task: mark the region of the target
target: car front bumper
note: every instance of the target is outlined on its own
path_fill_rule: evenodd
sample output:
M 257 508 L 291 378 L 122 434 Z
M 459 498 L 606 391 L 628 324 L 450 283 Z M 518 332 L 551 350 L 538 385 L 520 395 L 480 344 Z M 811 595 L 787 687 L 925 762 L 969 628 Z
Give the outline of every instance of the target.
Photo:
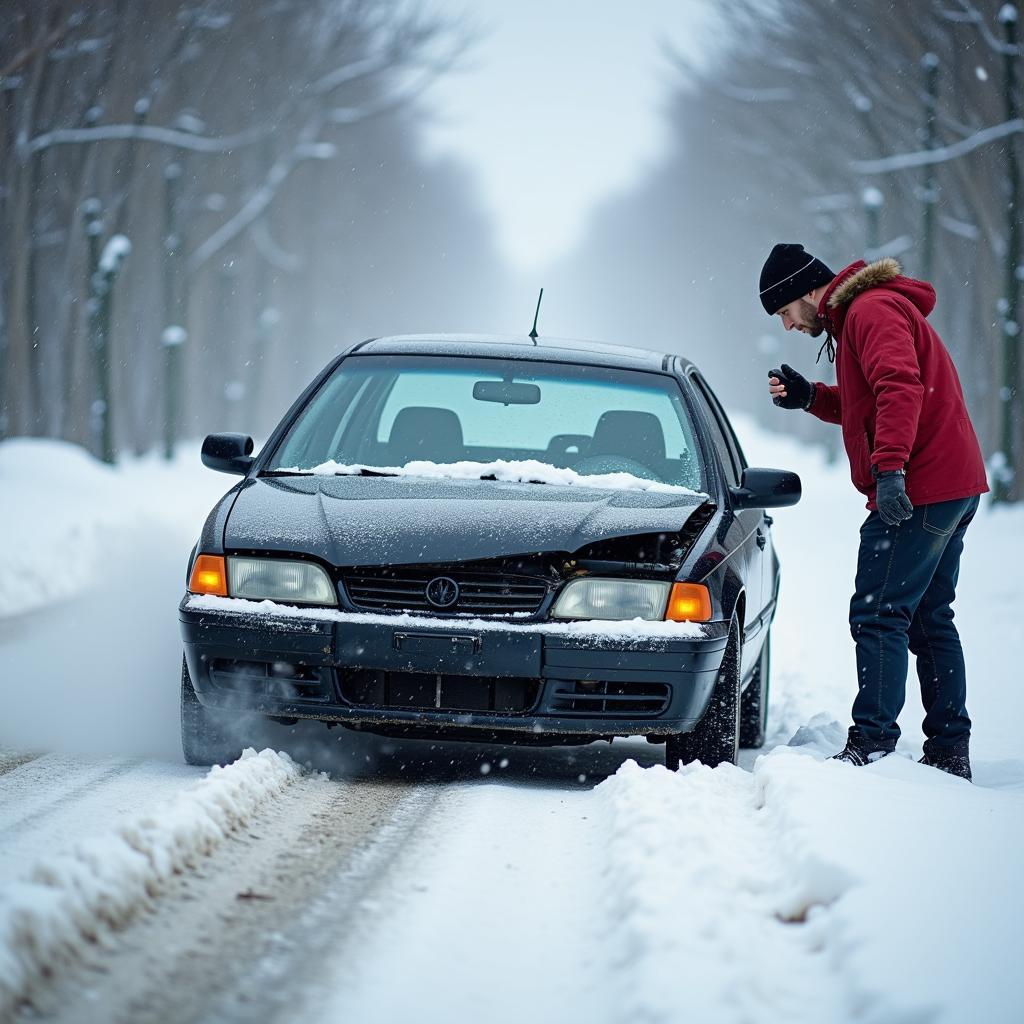
M 661 630 L 588 634 L 586 624 L 519 623 L 381 615 L 354 615 L 317 609 L 305 613 L 260 602 L 185 597 L 178 611 L 186 659 L 195 691 L 203 706 L 288 718 L 312 718 L 392 735 L 439 735 L 470 740 L 552 743 L 631 735 L 664 736 L 692 729 L 707 706 L 727 643 L 727 622 L 680 628 L 681 637 L 659 624 Z

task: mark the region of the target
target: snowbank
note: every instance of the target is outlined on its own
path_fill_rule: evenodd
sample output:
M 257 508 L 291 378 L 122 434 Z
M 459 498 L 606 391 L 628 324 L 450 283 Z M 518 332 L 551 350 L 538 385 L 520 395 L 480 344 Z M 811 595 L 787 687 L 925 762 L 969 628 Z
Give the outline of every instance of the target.
M 622 960 L 621 1019 L 659 1021 L 682 1020 L 727 1022 L 809 1024 L 848 1019 L 832 978 L 820 974 L 788 920 L 813 902 L 829 903 L 850 883 L 845 872 L 815 863 L 812 851 L 793 850 L 789 860 L 781 855 L 778 838 L 756 805 L 749 773 L 730 765 L 711 770 L 697 763 L 673 773 L 659 765 L 645 770 L 631 760 L 595 789 L 607 836 L 610 916 L 616 920 Z M 681 971 L 691 982 L 680 984 Z
M 464 461 L 443 464 L 429 461 L 412 461 L 401 467 L 378 467 L 337 463 L 332 460 L 309 469 L 294 467 L 285 471 L 311 475 L 358 475 L 364 471 L 385 475 L 429 479 L 455 479 L 478 480 L 492 478 L 499 481 L 585 487 L 608 490 L 638 490 L 665 493 L 673 493 L 706 498 L 706 494 L 681 486 L 643 478 L 624 472 L 584 475 L 568 468 L 555 467 L 536 460 L 498 460 L 487 463 Z
M 127 821 L 107 836 L 80 841 L 65 853 L 43 856 L 23 878 L 0 886 L 0 1019 L 12 1011 L 36 981 L 61 962 L 75 956 L 83 947 L 102 938 L 105 929 L 121 927 L 153 898 L 170 877 L 190 868 L 250 820 L 262 805 L 285 790 L 302 772 L 285 754 L 247 749 L 239 760 L 224 768 L 214 767 L 203 780 L 152 810 Z
M 1024 793 L 1019 786 L 1005 791 L 971 784 L 920 765 L 906 756 L 891 756 L 866 769 L 855 769 L 782 747 L 756 763 L 753 778 L 757 799 L 784 858 L 803 861 L 802 881 L 809 901 L 827 895 L 828 880 L 848 878 L 849 884 L 836 886 L 836 901 L 808 919 L 808 942 L 823 948 L 850 992 L 857 1010 L 865 1021 L 925 1020 L 946 1024 L 969 1021 L 1018 1021 L 1024 986 L 1019 967 L 1019 923 L 1024 907 L 1019 865 L 1024 836 Z
M 967 1020 L 1016 1021 L 1024 991 L 1015 936 L 1023 906 L 1018 853 L 1024 843 L 1024 791 L 985 790 L 897 755 L 860 770 L 827 759 L 839 724 L 820 721 L 803 732 L 799 749 L 781 747 L 757 760 L 751 774 L 728 764 L 712 771 L 697 763 L 672 774 L 660 766 L 643 770 L 632 760 L 594 790 L 607 826 L 611 911 L 621 923 L 628 1018 L 764 1022 L 845 1020 L 961 1022 Z M 679 964 L 702 984 L 679 989 Z
M 611 640 L 624 640 L 654 637 L 670 639 L 702 638 L 704 631 L 699 623 L 634 619 L 617 621 L 594 620 L 555 622 L 520 623 L 467 617 L 455 617 L 443 620 L 406 613 L 395 614 L 351 613 L 329 608 L 282 605 L 269 600 L 260 601 L 204 595 L 189 596 L 187 607 L 191 610 L 206 610 L 264 617 L 271 627 L 276 621 L 291 629 L 301 628 L 301 620 L 337 622 L 344 624 L 372 624 L 418 628 L 437 628 L 439 624 L 477 631 L 493 630 L 561 635 L 578 635 Z
M 0 443 L 0 556 L 0 618 L 33 610 L 72 596 L 93 583 L 103 570 L 123 578 L 126 588 L 145 580 L 145 568 L 136 561 L 125 565 L 122 540 L 125 531 L 171 530 L 181 538 L 182 575 L 190 547 L 215 499 L 227 489 L 225 479 L 203 467 L 194 446 L 184 447 L 181 455 L 168 464 L 155 456 L 127 459 L 116 467 L 106 466 L 75 445 L 57 441 L 19 438 Z

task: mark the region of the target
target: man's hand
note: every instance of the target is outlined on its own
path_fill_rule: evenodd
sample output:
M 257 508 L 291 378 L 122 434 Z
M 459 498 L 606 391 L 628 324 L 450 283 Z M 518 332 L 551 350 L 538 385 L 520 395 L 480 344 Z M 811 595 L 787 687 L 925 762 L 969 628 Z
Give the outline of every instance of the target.
M 895 526 L 912 517 L 913 506 L 906 494 L 904 473 L 898 470 L 877 471 L 876 503 L 879 514 L 884 523 L 889 526 Z
M 809 409 L 814 399 L 815 386 L 786 363 L 781 368 L 769 371 L 769 391 L 776 406 L 788 409 Z

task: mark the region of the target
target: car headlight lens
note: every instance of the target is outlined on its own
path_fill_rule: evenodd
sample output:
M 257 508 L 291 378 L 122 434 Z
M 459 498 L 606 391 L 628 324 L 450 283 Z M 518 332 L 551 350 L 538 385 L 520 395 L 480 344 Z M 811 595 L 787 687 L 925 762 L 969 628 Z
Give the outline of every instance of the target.
M 229 593 L 231 597 L 301 604 L 336 605 L 337 598 L 330 580 L 322 567 L 310 562 L 230 556 L 227 558 Z
M 643 581 L 607 578 L 583 578 L 570 581 L 558 598 L 551 613 L 556 618 L 627 620 L 639 617 L 646 620 L 663 620 L 671 583 L 659 581 Z

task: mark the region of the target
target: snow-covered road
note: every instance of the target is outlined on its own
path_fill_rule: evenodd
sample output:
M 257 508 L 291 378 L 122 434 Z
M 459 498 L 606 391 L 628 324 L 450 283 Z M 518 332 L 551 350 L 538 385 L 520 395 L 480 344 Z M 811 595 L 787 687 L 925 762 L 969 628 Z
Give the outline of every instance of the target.
M 211 775 L 182 765 L 176 748 L 177 623 L 182 567 L 205 507 L 227 480 L 189 466 L 142 464 L 106 476 L 54 452 L 103 494 L 144 488 L 69 537 L 40 530 L 29 478 L 16 481 L 27 497 L 13 573 L 0 582 L 9 610 L 35 608 L 0 620 L 0 657 L 5 705 L 0 721 L 0 1012 L 25 1018 L 70 1021 L 520 1021 L 912 1022 L 1017 1021 L 1024 990 L 1015 952 L 1024 894 L 1018 863 L 1024 840 L 1024 760 L 1017 735 L 1024 704 L 1014 665 L 1024 644 L 1024 514 L 984 509 L 968 537 L 957 613 L 967 648 L 976 786 L 918 766 L 920 705 L 910 692 L 899 756 L 858 771 L 823 759 L 841 740 L 855 678 L 846 612 L 862 508 L 840 465 L 748 426 L 743 433 L 750 462 L 798 469 L 806 487 L 802 504 L 774 515 L 785 588 L 773 639 L 773 709 L 764 757 L 746 751 L 741 766 L 666 772 L 658 749 L 639 741 L 550 750 L 396 744 L 308 726 L 268 733 L 268 742 L 314 767 L 301 771 L 276 754 L 250 758 Z M 0 445 L 0 485 L 9 483 L 39 459 Z M 58 583 L 47 577 L 70 550 L 74 572 Z

